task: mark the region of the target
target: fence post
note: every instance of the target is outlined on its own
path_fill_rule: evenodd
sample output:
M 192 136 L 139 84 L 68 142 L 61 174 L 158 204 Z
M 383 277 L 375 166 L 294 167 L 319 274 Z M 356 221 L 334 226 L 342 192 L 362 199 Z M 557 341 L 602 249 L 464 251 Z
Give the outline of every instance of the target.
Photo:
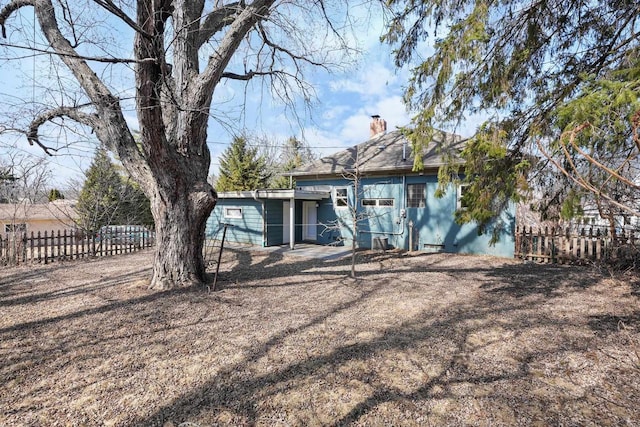
M 27 255 L 27 234 L 26 230 L 22 233 L 21 242 L 21 254 L 22 264 L 26 263 Z
M 48 264 L 48 249 L 49 251 L 48 244 L 48 237 L 47 230 L 45 230 L 44 233 L 44 263 L 45 265 Z
M 67 248 L 65 245 L 62 249 L 62 254 L 60 254 L 60 245 L 64 244 L 63 243 L 63 240 L 67 240 L 60 236 L 60 229 L 58 229 L 58 237 L 56 243 L 57 248 L 58 246 L 58 261 L 65 258 L 67 254 Z

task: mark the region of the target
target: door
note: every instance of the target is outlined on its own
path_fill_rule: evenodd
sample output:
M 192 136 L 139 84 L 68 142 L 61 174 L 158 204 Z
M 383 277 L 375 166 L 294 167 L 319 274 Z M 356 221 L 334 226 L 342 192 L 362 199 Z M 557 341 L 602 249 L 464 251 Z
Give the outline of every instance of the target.
M 290 243 L 290 201 L 283 201 L 283 232 L 282 239 L 284 245 Z
M 312 241 L 317 241 L 317 213 L 316 202 L 305 201 L 303 204 L 303 229 L 302 236 L 303 240 Z

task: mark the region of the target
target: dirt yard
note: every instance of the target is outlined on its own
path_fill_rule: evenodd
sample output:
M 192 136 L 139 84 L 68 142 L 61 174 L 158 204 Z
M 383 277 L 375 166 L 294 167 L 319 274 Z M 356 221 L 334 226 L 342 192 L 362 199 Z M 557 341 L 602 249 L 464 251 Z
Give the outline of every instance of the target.
M 616 280 L 594 269 L 526 264 L 495 258 L 431 254 L 367 253 L 362 256 L 358 281 L 348 279 L 348 260 L 309 260 L 275 254 L 231 250 L 225 253 L 220 291 L 184 290 L 161 293 L 146 290 L 151 260 L 150 252 L 99 260 L 0 270 L 0 426 L 174 426 L 249 425 L 267 426 L 330 425 L 479 426 L 526 425 L 603 426 L 640 425 L 640 281 L 628 275 Z

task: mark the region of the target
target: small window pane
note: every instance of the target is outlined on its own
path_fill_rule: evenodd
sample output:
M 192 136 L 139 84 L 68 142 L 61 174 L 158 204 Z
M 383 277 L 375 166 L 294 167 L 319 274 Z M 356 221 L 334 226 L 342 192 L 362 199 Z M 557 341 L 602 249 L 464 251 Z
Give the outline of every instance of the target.
M 378 201 L 378 205 L 382 207 L 393 207 L 394 205 L 394 199 L 381 199 L 379 200 Z
M 376 206 L 376 199 L 363 199 L 362 202 L 362 206 L 373 207 L 371 206 Z
M 463 196 L 465 195 L 468 190 L 469 186 L 468 184 L 463 184 L 458 187 L 458 199 L 457 208 L 460 209 L 465 209 L 469 207 L 468 203 L 463 202 Z
M 242 217 L 242 208 L 225 208 L 224 211 L 224 216 L 225 218 L 236 219 L 241 219 Z
M 425 195 L 426 185 L 427 184 L 422 183 L 418 184 L 408 184 L 407 187 L 408 198 L 407 201 L 407 207 L 412 208 L 424 208 L 426 205 L 426 199 Z
M 347 189 L 345 188 L 339 188 L 335 190 L 336 197 L 335 195 L 335 203 L 337 207 L 346 207 L 348 206 L 347 193 Z
M 18 223 L 14 224 L 5 224 L 5 232 L 8 233 L 25 232 L 26 230 L 26 224 L 24 223 Z

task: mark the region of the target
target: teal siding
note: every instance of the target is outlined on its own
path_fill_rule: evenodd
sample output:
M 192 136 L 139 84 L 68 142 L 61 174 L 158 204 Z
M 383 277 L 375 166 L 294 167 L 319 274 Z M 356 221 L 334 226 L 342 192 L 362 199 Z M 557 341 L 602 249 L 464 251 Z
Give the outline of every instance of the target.
M 454 220 L 457 201 L 457 188 L 452 186 L 442 198 L 436 198 L 437 180 L 436 175 L 412 176 L 367 177 L 362 179 L 358 199 L 358 247 L 371 249 L 373 239 L 380 237 L 386 238 L 390 247 L 409 250 L 409 221 L 414 225 L 413 247 L 418 250 L 456 253 L 485 254 L 507 257 L 514 257 L 515 206 L 510 206 L 494 224 L 490 224 L 485 234 L 479 236 L 476 224 L 458 225 Z M 250 199 L 220 199 L 207 224 L 207 236 L 214 236 L 223 222 L 235 225 L 227 230 L 227 241 L 265 246 L 281 245 L 283 241 L 283 200 L 268 200 L 258 201 Z M 354 237 L 351 208 L 337 206 L 333 197 L 317 201 L 317 244 L 340 244 L 351 245 Z M 298 187 L 313 186 L 327 186 L 347 189 L 347 197 L 352 207 L 355 200 L 352 183 L 344 179 L 329 179 L 309 180 L 297 179 Z M 425 183 L 426 206 L 422 208 L 408 208 L 406 198 L 407 184 Z M 302 242 L 303 200 L 295 200 L 295 242 Z M 393 206 L 362 206 L 362 199 L 393 199 Z M 223 218 L 224 207 L 242 207 L 242 218 Z M 490 242 L 493 230 L 499 230 L 499 241 L 492 246 Z
M 263 207 L 260 201 L 245 199 L 219 199 L 212 213 L 207 222 L 206 234 L 208 238 L 222 238 L 221 224 L 226 223 L 233 226 L 227 228 L 226 242 L 242 243 L 262 246 L 264 244 L 263 229 Z M 224 218 L 224 208 L 242 208 L 242 218 Z
M 457 188 L 452 186 L 442 198 L 436 198 L 437 176 L 433 175 L 416 176 L 396 176 L 373 178 L 362 178 L 358 203 L 358 213 L 362 219 L 358 223 L 358 246 L 362 248 L 371 248 L 373 239 L 377 237 L 385 237 L 392 248 L 409 249 L 409 220 L 414 224 L 413 248 L 428 251 L 441 251 L 453 253 L 486 254 L 507 257 L 514 257 L 514 239 L 515 207 L 511 206 L 483 235 L 478 235 L 478 227 L 474 224 L 459 225 L 454 220 L 454 214 L 457 207 Z M 353 238 L 353 223 L 351 209 L 335 206 L 333 198 L 321 201 L 318 211 L 319 233 L 318 243 L 326 244 L 340 239 L 349 246 Z M 422 208 L 406 208 L 406 185 L 414 183 L 425 183 L 426 206 Z M 352 183 L 343 179 L 315 180 L 298 180 L 297 185 L 301 187 L 308 186 L 329 185 L 335 187 L 347 187 L 350 206 L 355 200 Z M 393 199 L 393 207 L 366 207 L 361 204 L 362 198 L 375 199 Z M 495 227 L 499 230 L 500 240 L 494 245 L 490 244 L 491 234 Z M 404 209 L 405 217 L 401 216 Z
M 266 239 L 266 246 L 283 245 L 283 200 L 265 200 Z

